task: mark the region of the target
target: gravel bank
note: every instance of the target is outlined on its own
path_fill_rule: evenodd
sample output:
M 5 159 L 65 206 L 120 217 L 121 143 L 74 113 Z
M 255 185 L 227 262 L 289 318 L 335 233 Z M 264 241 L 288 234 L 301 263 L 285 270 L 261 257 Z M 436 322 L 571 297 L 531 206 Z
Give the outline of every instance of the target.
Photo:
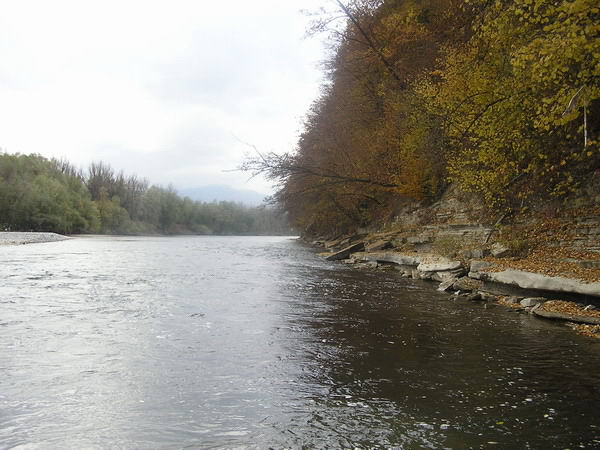
M 42 243 L 60 241 L 68 239 L 70 238 L 59 234 L 47 232 L 0 232 L 0 246 L 7 245 L 16 245 L 36 243 Z

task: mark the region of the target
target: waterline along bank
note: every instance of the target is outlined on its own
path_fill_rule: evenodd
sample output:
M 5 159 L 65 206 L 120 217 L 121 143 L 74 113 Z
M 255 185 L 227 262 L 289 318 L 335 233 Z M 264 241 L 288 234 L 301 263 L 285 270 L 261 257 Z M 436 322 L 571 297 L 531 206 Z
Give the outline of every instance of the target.
M 420 280 L 430 280 L 438 283 L 437 290 L 452 293 L 452 298 L 461 298 L 475 302 L 492 302 L 544 318 L 562 321 L 583 334 L 600 338 L 600 283 L 592 278 L 600 267 L 596 261 L 568 261 L 571 265 L 590 269 L 578 277 L 562 273 L 543 274 L 543 270 L 531 271 L 519 269 L 519 263 L 501 258 L 509 249 L 497 245 L 493 246 L 492 252 L 481 249 L 471 250 L 480 258 L 451 258 L 443 256 L 429 248 L 425 251 L 404 251 L 393 248 L 397 242 L 424 242 L 420 237 L 399 237 L 397 233 L 377 233 L 379 234 L 345 236 L 332 241 L 312 240 L 311 244 L 328 250 L 320 255 L 331 261 L 339 261 L 359 267 L 393 269 L 402 277 Z

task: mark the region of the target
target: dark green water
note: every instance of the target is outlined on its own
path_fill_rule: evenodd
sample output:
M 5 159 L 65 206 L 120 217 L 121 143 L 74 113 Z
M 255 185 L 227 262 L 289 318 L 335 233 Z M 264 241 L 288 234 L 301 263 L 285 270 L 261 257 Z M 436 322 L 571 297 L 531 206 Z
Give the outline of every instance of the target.
M 64 242 L 0 248 L 0 448 L 384 448 L 600 448 L 600 342 L 581 337 L 553 323 L 503 309 L 451 300 L 430 284 L 401 279 L 394 272 L 362 271 L 322 260 L 292 239 L 272 237 L 103 238 L 79 238 Z

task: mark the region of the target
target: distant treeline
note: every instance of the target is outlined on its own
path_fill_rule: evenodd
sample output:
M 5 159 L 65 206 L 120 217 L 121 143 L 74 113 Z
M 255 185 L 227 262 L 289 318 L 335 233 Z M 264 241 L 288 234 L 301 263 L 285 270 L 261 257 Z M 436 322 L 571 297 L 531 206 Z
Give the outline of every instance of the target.
M 146 180 L 114 170 L 103 162 L 92 163 L 87 170 L 78 169 L 67 161 L 47 158 L 37 155 L 28 155 L 0 153 L 0 230 L 23 231 L 51 231 L 60 233 L 179 234 L 183 233 L 229 235 L 276 234 L 291 234 L 285 214 L 267 206 L 251 207 L 233 202 L 221 202 L 203 203 L 180 197 L 172 187 L 150 186 Z
M 598 0 L 336 0 L 338 10 L 322 16 L 314 23 L 314 30 L 330 32 L 332 50 L 321 94 L 309 110 L 296 149 L 288 154 L 262 154 L 243 165 L 252 172 L 268 174 L 281 187 L 275 197 L 290 215 L 290 220 L 299 230 L 315 234 L 337 234 L 389 220 L 405 203 L 435 202 L 450 184 L 479 197 L 495 219 L 539 206 L 541 200 L 558 201 L 576 192 L 582 181 L 598 175 L 600 168 L 600 9 Z

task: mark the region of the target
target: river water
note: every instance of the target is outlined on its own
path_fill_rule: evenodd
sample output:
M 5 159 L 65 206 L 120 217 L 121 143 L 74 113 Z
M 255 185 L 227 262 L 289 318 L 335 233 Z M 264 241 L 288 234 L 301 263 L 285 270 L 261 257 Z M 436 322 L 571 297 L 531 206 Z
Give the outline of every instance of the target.
M 324 261 L 294 239 L 277 237 L 81 237 L 62 242 L 0 248 L 0 448 L 345 448 L 592 448 L 600 446 L 600 342 L 580 336 L 556 324 L 501 308 L 451 300 L 448 295 L 436 292 L 433 284 L 402 279 L 394 272 L 363 270 Z

